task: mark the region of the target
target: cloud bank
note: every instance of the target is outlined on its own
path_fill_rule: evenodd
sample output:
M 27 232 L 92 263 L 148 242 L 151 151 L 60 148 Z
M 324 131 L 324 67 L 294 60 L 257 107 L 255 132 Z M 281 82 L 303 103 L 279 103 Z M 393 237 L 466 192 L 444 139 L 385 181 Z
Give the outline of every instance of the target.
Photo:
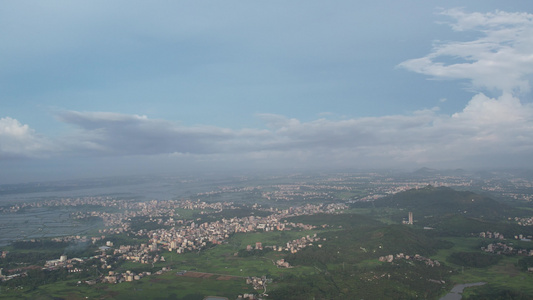
M 257 114 L 258 118 L 263 121 L 264 128 L 248 128 L 237 130 L 212 126 L 183 126 L 174 122 L 137 115 L 108 112 L 63 111 L 56 114 L 57 120 L 73 128 L 69 135 L 55 139 L 40 137 L 32 129 L 9 117 L 0 119 L 0 158 L 21 157 L 33 157 L 50 154 L 86 157 L 120 157 L 129 156 L 181 158 L 190 161 L 268 164 L 281 167 L 288 165 L 346 167 L 391 167 L 421 165 L 453 167 L 473 166 L 479 167 L 486 163 L 530 167 L 533 156 L 533 105 L 520 100 L 530 89 L 530 79 L 533 72 L 533 15 L 524 13 L 510 13 L 498 11 L 487 13 L 469 13 L 456 9 L 441 12 L 452 21 L 448 24 L 454 31 L 473 32 L 476 37 L 467 41 L 436 42 L 432 52 L 423 57 L 408 60 L 398 65 L 402 68 L 439 79 L 468 80 L 471 84 L 469 88 L 476 93 L 462 111 L 449 115 L 439 113 L 439 108 L 424 109 L 406 114 L 338 120 L 323 118 L 307 122 L 275 114 Z

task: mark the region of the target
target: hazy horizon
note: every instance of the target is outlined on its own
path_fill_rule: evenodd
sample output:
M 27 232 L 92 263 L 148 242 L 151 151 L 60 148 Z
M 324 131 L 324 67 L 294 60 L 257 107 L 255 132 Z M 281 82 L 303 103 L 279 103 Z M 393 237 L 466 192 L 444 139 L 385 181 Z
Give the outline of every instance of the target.
M 385 0 L 362 4 L 344 0 L 325 4 L 318 1 L 253 3 L 196 1 L 192 3 L 153 2 L 143 3 L 93 1 L 89 2 L 50 1 L 39 3 L 23 1 L 1 3 L 0 88 L 0 184 L 8 183 L 162 173 L 184 173 L 363 169 L 400 169 L 413 171 L 422 167 L 441 169 L 533 169 L 533 111 L 531 83 L 533 76 L 533 10 L 528 0 L 505 3 L 498 1 L 450 1 L 398 2 Z

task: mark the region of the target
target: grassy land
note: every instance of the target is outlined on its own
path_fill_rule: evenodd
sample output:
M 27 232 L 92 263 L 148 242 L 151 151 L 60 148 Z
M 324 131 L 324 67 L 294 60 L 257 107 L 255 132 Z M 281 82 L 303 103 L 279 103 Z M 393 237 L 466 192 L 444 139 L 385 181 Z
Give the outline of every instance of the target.
M 262 242 L 263 246 L 276 245 L 283 245 L 288 241 L 308 235 L 312 235 L 316 232 L 312 231 L 276 232 L 236 234 L 229 239 L 227 244 L 223 244 L 207 250 L 194 253 L 178 254 L 174 252 L 163 252 L 162 254 L 166 260 L 166 265 L 171 264 L 173 269 L 186 270 L 190 270 L 237 276 L 259 276 L 268 274 L 273 275 L 277 275 L 286 272 L 290 269 L 280 269 L 275 266 L 273 261 L 283 258 L 284 254 L 277 252 L 270 252 L 263 256 L 256 256 L 244 258 L 235 256 L 235 253 L 249 245 L 255 246 L 255 242 Z M 306 267 L 300 267 L 289 270 L 295 274 L 312 271 L 312 268 Z
M 454 243 L 454 247 L 447 249 L 441 249 L 432 258 L 443 262 L 457 270 L 451 278 L 453 282 L 457 284 L 462 283 L 487 282 L 487 284 L 496 288 L 518 291 L 528 295 L 533 295 L 533 274 L 531 273 L 520 271 L 516 266 L 517 261 L 522 257 L 518 256 L 502 256 L 502 259 L 495 265 L 484 268 L 470 268 L 452 264 L 445 260 L 451 253 L 463 251 L 467 252 L 480 251 L 478 246 L 484 239 L 476 238 L 465 238 L 455 237 L 445 239 Z M 473 287 L 465 290 L 464 297 L 475 294 L 477 290 L 483 289 L 481 287 Z
M 106 290 L 107 294 L 113 295 L 113 299 L 202 299 L 207 296 L 212 295 L 227 297 L 231 299 L 236 298 L 237 295 L 247 293 L 253 293 L 252 287 L 246 284 L 245 280 L 235 279 L 231 279 L 221 276 L 214 276 L 198 278 L 183 276 L 179 276 L 174 272 L 170 272 L 153 278 L 144 278 L 139 281 L 123 283 L 115 285 L 108 286 Z
M 455 245 L 451 248 L 447 249 L 440 249 L 437 254 L 432 256 L 432 258 L 442 262 L 446 262 L 446 258 L 450 255 L 455 252 L 469 252 L 476 251 L 480 250 L 478 246 L 483 239 L 477 238 L 451 237 L 448 238 L 443 238 L 444 240 L 452 242 Z M 456 267 L 461 267 L 457 266 L 453 265 Z
M 52 295 L 57 298 L 72 299 L 99 298 L 110 299 L 202 299 L 206 296 L 211 295 L 223 296 L 232 299 L 243 293 L 253 293 L 253 288 L 245 283 L 245 277 L 254 276 L 282 277 L 288 274 L 298 275 L 305 274 L 312 274 L 317 271 L 313 267 L 304 266 L 287 269 L 282 269 L 275 266 L 273 261 L 283 258 L 284 254 L 272 251 L 263 256 L 258 256 L 243 258 L 234 255 L 239 249 L 245 249 L 247 245 L 253 245 L 257 242 L 262 242 L 264 246 L 273 245 L 282 245 L 291 240 L 308 235 L 313 235 L 316 231 L 290 231 L 286 232 L 274 232 L 235 234 L 229 239 L 227 244 L 220 245 L 197 253 L 178 254 L 174 252 L 162 252 L 161 255 L 165 257 L 166 262 L 157 262 L 152 270 L 170 267 L 174 270 L 160 275 L 155 275 L 143 278 L 139 281 L 119 283 L 114 285 L 108 284 L 99 284 L 91 286 L 84 284 L 78 285 L 77 280 L 63 281 L 41 286 L 32 291 L 16 290 L 8 290 L 4 287 L 0 294 L 0 299 L 53 299 Z M 117 271 L 122 272 L 129 270 L 136 273 L 150 269 L 151 265 L 128 262 L 124 262 Z M 184 270 L 209 273 L 214 275 L 201 278 L 197 278 L 175 275 L 178 270 Z M 222 275 L 241 277 L 229 279 Z
M 33 290 L 29 291 L 23 289 L 15 290 L 8 290 L 5 288 L 2 289 L 2 293 L 0 295 L 0 299 L 29 299 L 44 300 L 61 298 L 74 300 L 77 299 L 95 299 L 101 297 L 102 293 L 101 289 L 96 289 L 92 286 L 84 285 L 77 286 L 77 280 L 72 280 L 70 281 L 65 281 L 57 282 L 53 284 L 43 285 Z
M 497 264 L 491 267 L 478 269 L 472 268 L 465 268 L 464 272 L 460 272 L 456 275 L 452 276 L 452 280 L 457 283 L 486 282 L 491 285 L 503 289 L 516 290 L 529 295 L 533 295 L 533 285 L 530 284 L 533 282 L 533 274 L 521 271 L 516 268 L 515 263 L 518 261 L 519 257 L 506 257 Z M 471 293 L 474 291 L 468 291 Z
M 31 291 L 1 289 L 0 299 L 84 299 L 88 297 L 92 299 L 135 299 L 139 298 L 162 299 L 202 299 L 206 296 L 213 295 L 234 298 L 240 294 L 253 292 L 251 285 L 246 285 L 244 277 L 268 275 L 269 278 L 283 278 L 289 276 L 297 276 L 303 278 L 307 276 L 322 276 L 323 271 L 311 266 L 299 266 L 288 269 L 277 268 L 272 261 L 285 257 L 283 253 L 270 252 L 265 255 L 242 258 L 234 255 L 237 251 L 261 241 L 263 246 L 283 244 L 290 240 L 308 235 L 313 235 L 315 231 L 291 231 L 287 232 L 271 232 L 234 234 L 227 243 L 196 253 L 178 254 L 174 252 L 161 252 L 167 261 L 155 264 L 155 270 L 169 265 L 173 270 L 163 274 L 146 277 L 138 281 L 115 284 L 78 285 L 76 280 L 64 281 L 41 286 Z M 496 288 L 520 291 L 525 294 L 533 295 L 533 274 L 520 271 L 515 265 L 520 257 L 505 257 L 495 265 L 485 268 L 466 268 L 446 262 L 446 258 L 452 253 L 462 251 L 469 252 L 478 251 L 482 239 L 453 237 L 445 239 L 455 244 L 452 248 L 439 250 L 432 258 L 443 262 L 456 270 L 451 278 L 454 283 L 469 283 L 483 281 Z M 383 264 L 375 259 L 360 260 L 356 265 L 328 265 L 328 270 L 341 270 L 353 268 L 368 271 L 383 268 Z M 120 266 L 121 271 L 130 270 L 136 272 L 152 266 L 127 262 Z M 201 278 L 175 275 L 178 270 L 184 270 L 211 273 Z M 470 288 L 465 290 L 464 296 L 475 294 L 479 288 Z M 241 278 L 229 278 L 223 275 L 230 275 Z M 279 283 L 270 285 L 275 288 Z
M 227 297 L 230 299 L 236 298 L 238 294 L 250 293 L 254 292 L 251 286 L 246 284 L 244 280 L 214 275 L 200 278 L 176 275 L 176 272 L 167 272 L 162 275 L 146 277 L 138 281 L 115 284 L 98 284 L 90 286 L 86 284 L 77 284 L 77 281 L 64 281 L 48 285 L 44 285 L 32 291 L 8 291 L 4 289 L 0 295 L 0 299 L 70 299 L 74 300 L 79 299 L 183 299 L 200 300 L 207 296 L 212 295 Z

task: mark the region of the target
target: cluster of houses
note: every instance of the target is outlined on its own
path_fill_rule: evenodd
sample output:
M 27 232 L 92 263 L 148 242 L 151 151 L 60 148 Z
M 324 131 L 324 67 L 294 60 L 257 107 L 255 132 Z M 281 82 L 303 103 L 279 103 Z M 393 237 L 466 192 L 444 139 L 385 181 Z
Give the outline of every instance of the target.
M 288 251 L 291 253 L 296 253 L 304 248 L 308 247 L 313 245 L 313 243 L 326 240 L 326 238 L 318 238 L 316 234 L 315 233 L 312 237 L 308 235 L 304 237 L 290 241 L 286 243 L 285 247 L 278 246 L 276 251 Z M 322 245 L 318 243 L 318 247 L 322 248 Z
M 292 266 L 288 263 L 290 262 L 286 262 L 284 259 L 280 259 L 275 262 L 275 265 L 278 267 L 287 268 L 291 268 Z
M 533 238 L 533 236 L 530 235 L 526 236 L 522 235 L 524 234 L 519 234 L 514 236 L 514 238 L 517 240 L 526 241 L 530 242 Z
M 298 198 L 309 200 L 312 199 L 333 199 L 332 193 L 325 191 L 320 191 L 313 185 L 278 185 L 274 187 L 278 188 L 273 191 L 266 191 L 262 192 L 262 197 L 268 200 L 280 201 L 292 201 Z
M 307 235 L 301 238 L 297 239 L 287 242 L 285 246 L 279 246 L 275 245 L 269 246 L 265 246 L 265 248 L 270 248 L 274 251 L 279 251 L 277 252 L 286 251 L 292 253 L 296 253 L 305 247 L 312 246 L 314 242 L 325 241 L 327 238 L 321 238 L 317 237 L 317 233 L 312 236 Z M 258 250 L 263 250 L 263 246 L 261 242 L 256 242 L 255 248 L 251 245 L 247 245 L 246 251 L 251 251 L 255 249 Z M 280 264 L 276 263 L 277 266 L 289 267 L 288 263 L 284 262 L 284 260 L 279 260 L 278 262 L 282 261 Z M 323 244 L 318 244 L 318 247 L 321 248 Z
M 121 245 L 116 249 L 114 249 L 113 254 L 121 256 L 119 257 L 125 260 L 146 264 L 156 263 L 160 261 L 165 262 L 165 257 L 153 252 L 158 251 L 157 244 L 143 244 L 137 245 Z
M 254 300 L 261 299 L 256 296 L 258 295 L 246 293 L 242 295 L 238 295 L 237 300 Z
M 379 257 L 379 261 L 384 262 L 392 263 L 395 259 L 398 260 L 402 259 L 405 260 L 418 261 L 423 262 L 428 266 L 434 267 L 436 266 L 440 266 L 440 262 L 436 260 L 433 260 L 429 258 L 416 254 L 414 256 L 406 255 L 403 253 L 399 253 L 395 255 L 388 255 Z
M 533 256 L 533 250 L 529 250 L 525 249 L 515 248 L 504 243 L 491 243 L 485 247 L 481 247 L 481 250 L 488 253 L 498 254 L 509 255 L 516 255 Z
M 504 239 L 504 235 L 500 233 L 496 232 L 485 231 L 487 232 L 483 232 L 479 233 L 479 237 L 483 238 L 492 239 L 498 239 L 502 240 Z
M 152 274 L 152 272 L 145 272 L 135 273 L 131 271 L 127 271 L 122 273 L 116 273 L 113 271 L 109 271 L 108 275 L 103 277 L 102 280 L 103 283 L 113 283 L 130 282 L 139 280 L 144 277 L 153 275 Z M 171 269 L 164 267 L 162 269 L 154 273 L 155 275 L 159 275 L 165 272 L 171 271 Z
M 533 217 L 523 218 L 519 217 L 515 217 L 514 219 L 517 223 L 518 225 L 525 226 L 533 226 Z
M 195 251 L 200 251 L 208 246 L 215 245 L 222 243 L 234 233 L 240 233 L 262 231 L 280 231 L 296 229 L 311 230 L 316 226 L 300 223 L 289 222 L 286 220 L 282 222 L 281 219 L 293 216 L 297 216 L 307 214 L 315 214 L 319 212 L 326 213 L 335 213 L 340 209 L 345 208 L 345 204 L 329 204 L 327 205 L 306 205 L 302 207 L 293 208 L 289 209 L 285 212 L 270 215 L 266 217 L 252 216 L 240 218 L 223 219 L 219 221 L 197 224 L 193 221 L 179 227 L 175 226 L 168 229 L 159 229 L 147 231 L 140 231 L 134 234 L 141 235 L 147 235 L 150 239 L 150 243 L 158 246 L 163 249 L 180 253 Z M 277 247 L 274 250 L 280 251 L 285 250 L 293 253 L 317 240 L 316 236 L 312 237 L 304 237 L 300 239 L 288 242 L 286 247 Z
M 199 210 L 220 211 L 226 208 L 235 208 L 232 202 L 226 202 L 208 203 L 200 201 L 182 200 L 153 200 L 145 202 L 133 202 L 128 200 L 110 199 L 107 197 L 87 197 L 72 199 L 68 198 L 59 200 L 52 200 L 42 203 L 29 203 L 24 205 L 31 206 L 68 206 L 91 205 L 106 207 L 111 207 L 119 212 L 109 212 L 100 210 L 96 211 L 81 211 L 71 214 L 71 217 L 75 219 L 83 219 L 91 217 L 99 217 L 104 221 L 104 225 L 109 228 L 114 227 L 125 227 L 131 218 L 140 217 L 149 217 L 153 218 L 162 217 L 177 217 L 176 208 L 195 210 Z M 177 225 L 172 223 L 168 225 Z
M 80 272 L 83 270 L 81 268 L 77 267 L 77 264 L 84 262 L 84 260 L 80 258 L 75 258 L 69 259 L 68 260 L 66 255 L 61 255 L 59 259 L 50 260 L 46 261 L 44 267 L 47 269 L 56 269 L 60 267 L 64 267 L 67 268 L 68 272 L 73 272 L 71 273 Z M 90 258 L 96 258 L 99 256 L 94 256 Z
M 246 283 L 249 284 L 251 284 L 255 290 L 266 289 L 266 284 L 272 282 L 272 280 L 271 279 L 267 279 L 266 276 L 261 276 L 263 277 L 249 277 L 246 279 Z

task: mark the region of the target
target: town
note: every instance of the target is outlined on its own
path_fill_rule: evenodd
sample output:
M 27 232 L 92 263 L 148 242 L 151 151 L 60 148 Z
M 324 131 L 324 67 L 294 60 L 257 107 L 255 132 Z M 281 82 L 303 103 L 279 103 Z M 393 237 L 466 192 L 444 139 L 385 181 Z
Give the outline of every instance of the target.
M 240 299 L 253 299 L 268 298 L 272 287 L 283 281 L 272 275 L 268 268 L 275 268 L 276 272 L 298 272 L 301 267 L 293 258 L 331 250 L 330 244 L 339 238 L 324 233 L 343 232 L 352 225 L 334 222 L 355 212 L 376 213 L 375 201 L 408 191 L 424 190 L 427 186 L 450 187 L 460 190 L 472 188 L 493 193 L 494 197 L 506 197 L 507 201 L 529 202 L 528 180 L 505 181 L 473 179 L 463 175 L 436 175 L 405 178 L 381 174 L 338 174 L 330 176 L 293 178 L 293 183 L 254 184 L 246 187 L 246 180 L 237 182 L 233 185 L 218 185 L 181 199 L 139 200 L 106 195 L 51 198 L 32 202 L 14 203 L 0 207 L 0 214 L 12 216 L 38 211 L 60 209 L 67 212 L 72 224 L 95 224 L 92 230 L 80 234 L 51 237 L 32 236 L 13 241 L 13 245 L 2 251 L 0 260 L 6 267 L 0 270 L 0 278 L 5 284 L 30 278 L 33 271 L 66 272 L 64 276 L 78 276 L 77 286 L 114 285 L 145 282 L 151 278 L 174 276 L 181 278 L 207 278 L 211 277 L 232 278 L 246 283 L 255 291 L 239 294 Z M 211 272 L 206 269 L 199 271 L 193 266 L 175 262 L 188 255 L 200 257 L 219 247 L 233 251 L 223 255 L 225 260 L 254 259 L 270 266 L 259 272 L 245 273 L 237 269 L 225 274 L 219 270 Z M 515 245 L 502 234 L 495 231 L 487 230 L 469 236 L 487 240 L 479 250 L 490 255 L 514 255 L 518 257 L 533 257 L 533 250 Z M 400 262 L 418 263 L 439 269 L 443 267 L 442 261 L 415 253 L 398 252 L 382 253 L 381 247 L 371 250 L 361 246 L 359 253 L 363 255 L 381 254 L 373 258 L 376 262 L 396 264 Z M 42 260 L 37 264 L 13 260 L 17 253 L 16 246 L 30 249 L 36 245 L 49 243 L 69 249 L 78 249 L 81 255 L 63 253 L 55 257 Z M 429 232 L 436 230 L 419 222 L 434 216 L 413 215 L 412 211 L 399 209 L 402 218 L 391 221 L 407 228 L 417 228 Z M 530 242 L 532 235 L 529 230 L 533 217 L 521 215 L 507 218 L 508 222 L 524 228 L 523 232 L 518 231 L 510 238 L 521 243 Z M 357 277 L 369 281 L 380 280 L 396 275 L 390 270 L 376 274 Z M 235 236 L 253 235 L 257 237 L 252 243 L 242 244 L 236 248 Z M 448 279 L 434 277 L 427 280 L 442 286 L 446 285 Z M 310 269 L 317 273 L 329 272 L 316 265 Z M 368 203 L 370 209 L 359 209 L 359 204 Z M 334 221 L 316 223 L 316 218 Z M 269 234 L 276 236 L 276 242 L 268 238 Z M 387 215 L 375 215 L 382 219 Z M 5 290 L 13 289 L 8 285 Z

